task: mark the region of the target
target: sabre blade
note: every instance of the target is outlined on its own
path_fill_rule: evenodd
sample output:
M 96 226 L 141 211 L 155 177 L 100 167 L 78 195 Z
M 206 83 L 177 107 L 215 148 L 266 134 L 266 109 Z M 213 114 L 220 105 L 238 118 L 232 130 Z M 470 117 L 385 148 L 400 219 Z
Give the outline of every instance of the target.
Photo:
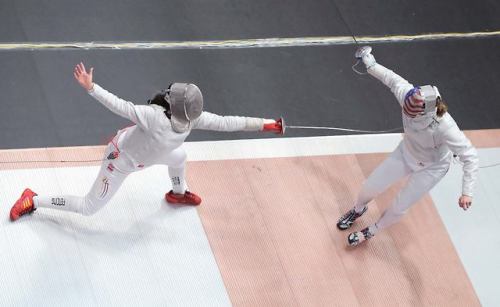
M 380 130 L 376 131 L 372 130 L 366 130 L 354 129 L 335 127 L 325 127 L 305 126 L 301 126 L 289 125 L 285 128 L 292 129 L 302 129 L 323 130 L 332 130 L 349 132 L 366 133 L 374 134 L 379 133 L 387 133 L 394 132 L 398 131 L 402 129 L 402 127 L 395 128 L 387 130 Z

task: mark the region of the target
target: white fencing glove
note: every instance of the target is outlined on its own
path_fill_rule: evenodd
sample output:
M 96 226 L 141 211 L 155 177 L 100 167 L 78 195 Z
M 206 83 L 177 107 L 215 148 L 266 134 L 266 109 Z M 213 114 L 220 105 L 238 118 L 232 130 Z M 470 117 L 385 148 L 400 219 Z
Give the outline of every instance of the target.
M 373 55 L 370 52 L 362 57 L 362 60 L 366 67 L 368 69 L 372 67 L 376 64 L 377 64 L 375 59 Z
M 362 46 L 357 49 L 354 55 L 356 59 L 361 60 L 365 65 L 367 69 L 368 69 L 375 65 L 376 63 L 374 56 L 371 54 L 372 48 L 371 46 L 365 45 L 367 46 Z

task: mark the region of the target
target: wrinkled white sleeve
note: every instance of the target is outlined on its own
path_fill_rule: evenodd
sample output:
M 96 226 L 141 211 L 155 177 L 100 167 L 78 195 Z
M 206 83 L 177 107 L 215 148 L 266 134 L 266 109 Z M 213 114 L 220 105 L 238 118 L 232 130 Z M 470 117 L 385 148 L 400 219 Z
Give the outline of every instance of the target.
M 393 71 L 377 63 L 373 66 L 368 69 L 368 73 L 374 77 L 379 80 L 390 89 L 395 96 L 401 106 L 403 106 L 405 96 L 414 86 L 406 80 L 397 74 Z
M 237 116 L 222 116 L 208 112 L 204 111 L 197 119 L 192 122 L 192 129 L 210 130 L 217 131 L 233 132 L 236 131 L 262 131 L 264 123 L 264 119 L 260 118 L 245 117 Z
M 154 111 L 151 107 L 143 105 L 135 105 L 131 102 L 124 100 L 109 92 L 104 89 L 97 84 L 94 83 L 93 89 L 91 89 L 88 93 L 106 107 L 114 113 L 122 117 L 126 118 L 130 120 L 139 126 L 144 129 L 148 129 L 150 125 L 149 122 L 154 116 Z
M 472 197 L 478 170 L 478 158 L 477 151 L 470 141 L 458 127 L 455 123 L 444 133 L 443 140 L 452 152 L 457 155 L 459 159 L 463 164 L 462 194 Z

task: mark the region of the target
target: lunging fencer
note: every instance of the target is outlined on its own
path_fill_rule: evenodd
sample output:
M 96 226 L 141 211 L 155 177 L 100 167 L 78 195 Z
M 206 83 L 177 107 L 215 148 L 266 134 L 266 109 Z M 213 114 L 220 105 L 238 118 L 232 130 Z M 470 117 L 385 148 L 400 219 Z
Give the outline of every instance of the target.
M 377 63 L 369 46 L 359 48 L 355 56 L 364 63 L 369 74 L 379 80 L 391 90 L 402 108 L 402 118 L 404 130 L 403 139 L 398 146 L 369 176 L 364 183 L 353 208 L 343 215 L 337 223 L 337 227 L 341 230 L 349 229 L 355 221 L 367 211 L 369 202 L 394 183 L 403 177 L 407 177 L 407 181 L 397 195 L 390 206 L 375 223 L 359 231 L 348 234 L 348 245 L 355 246 L 372 237 L 382 230 L 399 221 L 411 206 L 424 196 L 428 192 L 443 178 L 448 171 L 454 155 L 458 157 L 463 164 L 462 194 L 458 200 L 458 205 L 465 211 L 471 206 L 478 165 L 477 151 L 459 128 L 456 123 L 448 112 L 448 108 L 441 96 L 436 86 L 427 85 L 423 86 L 414 86 L 391 70 Z
M 167 203 L 191 205 L 199 205 L 202 201 L 199 196 L 189 191 L 185 178 L 186 153 L 182 146 L 192 129 L 198 129 L 220 131 L 260 131 L 278 133 L 283 133 L 282 119 L 277 120 L 235 116 L 221 116 L 204 111 L 202 93 L 196 85 L 187 83 L 172 83 L 167 89 L 157 93 L 146 105 L 137 105 L 124 100 L 105 90 L 93 82 L 93 68 L 87 71 L 83 63 L 79 63 L 74 70 L 74 78 L 89 94 L 114 113 L 132 121 L 133 126 L 120 130 L 105 150 L 104 159 L 97 177 L 88 194 L 82 197 L 67 195 L 38 195 L 28 188 L 22 194 L 10 211 L 10 219 L 13 221 L 25 214 L 33 212 L 36 208 L 49 208 L 74 212 L 83 215 L 92 215 L 105 206 L 117 191 L 127 176 L 132 173 L 157 164 L 167 165 L 172 188 L 165 196 Z

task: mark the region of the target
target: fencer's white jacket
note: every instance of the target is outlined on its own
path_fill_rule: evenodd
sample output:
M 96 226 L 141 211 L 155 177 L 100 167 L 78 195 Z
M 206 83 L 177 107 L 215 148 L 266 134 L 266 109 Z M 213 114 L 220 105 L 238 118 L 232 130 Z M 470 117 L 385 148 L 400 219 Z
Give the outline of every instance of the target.
M 472 197 L 478 169 L 478 161 L 477 152 L 469 140 L 459 128 L 454 120 L 447 111 L 441 118 L 434 114 L 428 114 L 414 118 L 407 116 L 403 111 L 402 114 L 404 131 L 403 142 L 403 153 L 406 161 L 410 167 L 414 170 L 424 169 L 436 163 L 450 163 L 454 154 L 458 156 L 463 165 L 462 194 Z M 389 87 L 402 108 L 406 94 L 415 86 L 391 70 L 377 63 L 368 69 L 368 73 Z
M 197 129 L 221 131 L 262 131 L 265 119 L 258 118 L 234 116 L 221 116 L 207 112 L 203 112 L 197 119 L 192 121 L 189 130 L 183 133 L 178 133 L 173 130 L 170 120 L 165 116 L 163 107 L 156 105 L 136 105 L 131 102 L 122 99 L 111 93 L 94 83 L 93 88 L 88 91 L 89 94 L 114 113 L 130 120 L 136 125 L 118 131 L 117 138 L 117 146 L 120 152 L 120 155 L 124 154 L 136 165 L 143 167 L 147 167 L 152 165 L 161 163 L 163 157 L 170 152 L 182 145 L 192 129 Z

